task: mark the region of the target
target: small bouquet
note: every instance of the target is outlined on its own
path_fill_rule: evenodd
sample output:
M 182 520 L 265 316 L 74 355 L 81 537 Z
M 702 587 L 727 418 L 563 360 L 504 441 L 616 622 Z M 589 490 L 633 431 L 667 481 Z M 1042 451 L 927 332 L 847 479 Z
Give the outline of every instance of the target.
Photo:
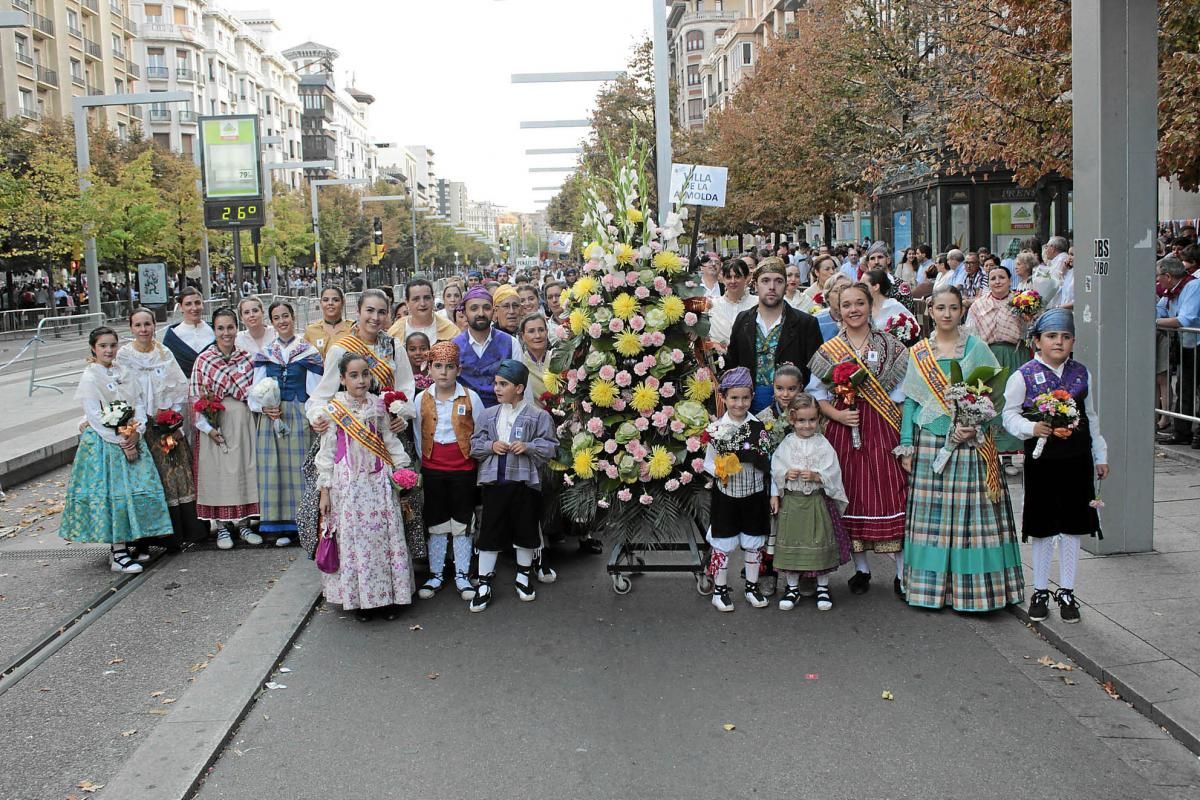
M 1039 292 L 1033 289 L 1027 289 L 1013 293 L 1010 297 L 1007 304 L 1012 313 L 1028 322 L 1035 318 L 1043 309 L 1043 300 Z
M 161 451 L 165 454 L 170 453 L 178 444 L 175 434 L 182 427 L 183 419 L 182 415 L 172 409 L 162 409 L 157 412 L 151 424 L 161 438 L 160 445 Z
M 254 384 L 251 389 L 248 396 L 256 402 L 261 408 L 281 408 L 281 391 L 278 383 L 275 378 L 267 377 Z M 282 419 L 274 419 L 273 424 L 276 437 L 286 437 L 290 431 Z
M 419 393 L 429 388 L 434 382 L 432 377 L 423 371 L 419 371 L 414 374 L 415 387 L 415 391 Z
M 411 419 L 415 417 L 415 410 L 404 392 L 400 391 L 389 390 L 383 393 L 382 398 L 385 408 L 388 412 L 394 416 L 407 419 Z
M 205 419 L 212 428 L 219 431 L 221 418 L 221 415 L 225 410 L 224 404 L 210 394 L 197 399 L 193 405 L 193 410 L 203 415 Z M 223 452 L 228 453 L 228 448 L 223 444 L 221 445 Z
M 920 327 L 915 318 L 907 314 L 897 314 L 888 318 L 884 324 L 884 331 L 896 337 L 906 346 L 911 346 L 917 342 L 920 336 Z
M 127 402 L 121 400 L 117 400 L 102 409 L 100 415 L 102 424 L 126 439 L 138 430 L 137 423 L 133 420 L 135 412 L 134 408 Z M 137 456 L 136 452 L 132 455 L 126 452 L 127 458 L 131 461 L 136 460 Z
M 750 424 L 723 423 L 714 422 L 705 431 L 706 436 L 702 440 L 704 444 L 712 443 L 718 455 L 714 458 L 716 476 L 723 484 L 727 485 L 731 477 L 741 472 L 743 464 L 741 456 L 745 454 L 769 460 L 771 447 L 769 431 L 764 427 L 757 440 L 752 441 Z
M 959 425 L 971 428 L 978 428 L 996 418 L 996 404 L 991 402 L 992 386 L 985 382 L 993 380 L 1004 373 L 1004 367 L 979 367 L 964 381 L 958 363 L 954 363 L 950 369 L 950 377 L 959 379 L 950 384 L 944 397 L 950 410 L 950 431 L 942 448 L 934 459 L 934 472 L 940 475 L 959 445 L 950 437 L 954 432 L 954 427 Z
M 855 410 L 858 388 L 868 378 L 866 370 L 855 361 L 849 360 L 835 365 L 831 373 L 832 392 L 837 398 L 841 399 L 847 410 Z M 860 427 L 854 425 L 851 429 L 853 449 L 861 449 L 862 444 Z
M 1069 432 L 1074 430 L 1079 425 L 1079 411 L 1075 400 L 1064 388 L 1038 394 L 1034 400 L 1034 412 L 1031 418 L 1036 422 L 1047 422 L 1054 430 L 1065 429 Z M 1040 436 L 1032 454 L 1033 459 L 1039 458 L 1049 438 Z
M 398 495 L 402 497 L 406 496 L 421 485 L 421 477 L 419 473 L 410 469 L 404 468 L 393 471 L 390 475 L 390 479 Z

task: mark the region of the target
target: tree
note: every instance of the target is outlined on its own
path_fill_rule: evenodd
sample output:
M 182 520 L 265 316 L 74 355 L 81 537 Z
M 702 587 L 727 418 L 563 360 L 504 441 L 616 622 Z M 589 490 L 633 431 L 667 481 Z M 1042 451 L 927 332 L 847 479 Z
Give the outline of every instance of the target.
M 1200 0 L 1161 0 L 1159 4 L 1159 99 L 1158 118 L 1159 126 L 1158 171 L 1160 177 L 1174 178 L 1185 191 L 1200 190 L 1200 99 Z
M 283 271 L 308 262 L 315 239 L 312 231 L 310 211 L 303 193 L 290 191 L 280 184 L 275 184 L 271 207 L 271 224 L 262 229 L 261 256 L 266 259 L 275 257 Z
M 98 255 L 101 260 L 117 264 L 126 272 L 130 287 L 133 283 L 132 268 L 139 261 L 162 253 L 159 249 L 163 234 L 169 223 L 169 215 L 163 208 L 158 193 L 153 186 L 153 156 L 148 150 L 119 169 L 115 182 L 97 180 L 85 196 L 87 213 L 94 227 Z
M 199 172 L 192 161 L 181 156 L 157 148 L 151 151 L 155 186 L 158 192 L 160 204 L 167 217 L 157 249 L 166 256 L 169 263 L 181 276 L 198 261 L 198 253 L 203 241 L 203 210 L 201 196 L 196 183 L 199 178 Z

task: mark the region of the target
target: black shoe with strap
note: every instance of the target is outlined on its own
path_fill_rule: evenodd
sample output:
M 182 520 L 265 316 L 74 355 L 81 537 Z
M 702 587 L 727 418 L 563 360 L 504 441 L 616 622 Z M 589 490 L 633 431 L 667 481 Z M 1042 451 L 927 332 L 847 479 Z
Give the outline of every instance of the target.
M 1061 618 L 1064 623 L 1076 623 L 1080 622 L 1080 612 L 1078 603 L 1074 597 L 1073 590 L 1067 589 L 1059 589 L 1056 595 L 1056 599 L 1059 605 Z
M 533 566 L 525 567 L 517 566 L 516 577 L 514 580 L 518 598 L 523 602 L 528 602 L 536 600 L 537 594 L 532 585 L 532 580 Z
M 853 594 L 862 595 L 869 591 L 870 586 L 871 572 L 856 571 L 855 575 L 848 580 L 848 587 Z
M 482 612 L 489 606 L 493 596 L 491 585 L 495 572 L 479 576 L 479 582 L 474 597 L 470 600 L 469 609 L 472 612 Z
M 827 611 L 833 609 L 833 601 L 828 586 L 817 586 L 815 594 L 815 602 L 818 611 Z
M 1048 618 L 1049 614 L 1048 605 L 1050 594 L 1048 590 L 1035 590 L 1030 602 L 1028 613 L 1030 619 L 1038 622 L 1043 621 Z

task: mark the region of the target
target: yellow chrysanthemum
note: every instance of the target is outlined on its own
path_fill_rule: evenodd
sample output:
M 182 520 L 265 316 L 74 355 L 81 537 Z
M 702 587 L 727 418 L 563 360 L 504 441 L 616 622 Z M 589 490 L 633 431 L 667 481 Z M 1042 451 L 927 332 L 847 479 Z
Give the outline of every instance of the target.
M 614 345 L 617 352 L 624 357 L 631 357 L 636 355 L 642 351 L 642 347 L 639 334 L 627 330 L 618 335 Z
M 691 375 L 686 379 L 685 397 L 689 400 L 703 403 L 713 395 L 713 385 L 711 380 L 704 379 L 700 379 L 695 375 Z
M 626 210 L 626 219 L 633 224 L 639 224 L 643 222 L 645 218 L 643 213 L 640 210 L 633 208 Z
M 659 392 L 655 389 L 648 386 L 643 382 L 638 384 L 634 389 L 630 403 L 631 407 L 640 412 L 653 410 L 657 405 L 659 401 Z
M 626 243 L 619 243 L 614 249 L 614 253 L 617 263 L 621 265 L 630 265 L 636 258 L 636 250 L 630 245 Z
M 647 463 L 648 470 L 648 474 L 651 479 L 661 479 L 670 475 L 673 469 L 674 459 L 664 446 L 656 446 L 652 448 L 650 456 Z
M 614 298 L 612 305 L 613 315 L 623 320 L 629 320 L 639 309 L 639 301 L 632 295 L 623 293 Z
M 602 246 L 595 241 L 584 246 L 582 250 L 582 254 L 585 261 L 602 259 L 604 255 L 604 250 Z
M 571 295 L 578 302 L 582 302 L 599 287 L 595 279 L 589 276 L 583 276 L 578 279 L 572 288 Z
M 668 324 L 673 324 L 679 321 L 683 317 L 686 312 L 685 304 L 679 297 L 672 295 L 662 300 L 660 307 L 667 320 Z
M 612 381 L 600 379 L 594 379 L 590 385 L 589 398 L 595 405 L 604 408 L 610 408 L 619 393 L 618 389 Z
M 655 255 L 653 259 L 653 264 L 655 268 L 668 274 L 674 275 L 682 271 L 685 267 L 685 262 L 679 254 L 665 250 Z
M 569 316 L 569 321 L 570 327 L 574 335 L 580 335 L 586 330 L 590 323 L 588 316 L 583 309 L 574 309 Z
M 596 462 L 594 454 L 591 449 L 586 449 L 574 454 L 572 468 L 576 476 L 583 479 L 589 479 L 593 477 L 595 473 Z
M 558 374 L 547 369 L 544 374 L 543 381 L 546 391 L 553 395 L 558 395 L 562 388 L 562 385 Z

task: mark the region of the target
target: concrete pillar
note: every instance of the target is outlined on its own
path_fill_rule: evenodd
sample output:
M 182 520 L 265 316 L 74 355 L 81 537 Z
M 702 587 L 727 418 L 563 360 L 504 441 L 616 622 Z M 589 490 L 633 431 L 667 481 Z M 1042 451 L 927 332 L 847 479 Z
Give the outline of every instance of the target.
M 1096 384 L 1092 391 L 1108 446 L 1111 477 L 1104 482 L 1103 540 L 1085 540 L 1085 548 L 1096 553 L 1146 552 L 1153 548 L 1153 436 L 1154 378 L 1153 293 L 1156 223 L 1157 66 L 1156 5 L 1152 0 L 1076 0 L 1072 5 L 1074 194 L 1077 357 L 1091 369 Z

